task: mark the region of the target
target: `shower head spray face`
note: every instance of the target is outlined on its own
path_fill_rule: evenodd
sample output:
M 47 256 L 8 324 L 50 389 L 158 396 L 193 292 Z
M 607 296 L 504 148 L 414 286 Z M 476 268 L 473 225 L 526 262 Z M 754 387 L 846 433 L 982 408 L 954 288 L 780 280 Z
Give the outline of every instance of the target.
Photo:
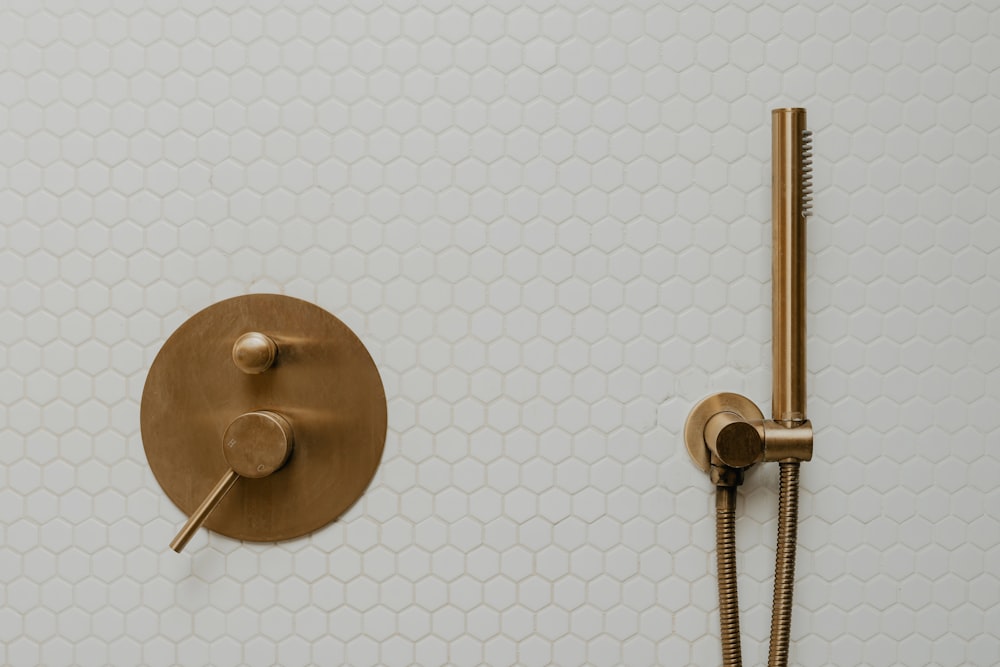
M 812 131 L 803 128 L 801 139 L 800 160 L 801 158 L 800 173 L 800 200 L 801 214 L 807 217 L 812 215 L 812 196 L 813 192 L 812 185 L 812 170 L 813 142 Z

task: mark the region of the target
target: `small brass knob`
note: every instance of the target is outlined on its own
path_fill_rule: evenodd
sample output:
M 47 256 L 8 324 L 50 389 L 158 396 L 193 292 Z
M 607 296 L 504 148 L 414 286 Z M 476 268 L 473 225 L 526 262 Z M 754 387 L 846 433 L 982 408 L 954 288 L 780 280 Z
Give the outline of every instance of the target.
M 260 478 L 270 475 L 279 469 L 287 462 L 292 450 L 294 440 L 291 424 L 279 414 L 271 411 L 254 411 L 239 416 L 230 423 L 223 437 L 223 455 L 230 466 L 194 512 L 170 544 L 171 548 L 179 554 L 212 512 L 241 477 Z
M 232 358 L 235 365 L 243 372 L 247 374 L 259 374 L 269 369 L 274 363 L 277 353 L 277 345 L 270 337 L 258 332 L 249 332 L 240 336 L 233 345 L 232 352 Z

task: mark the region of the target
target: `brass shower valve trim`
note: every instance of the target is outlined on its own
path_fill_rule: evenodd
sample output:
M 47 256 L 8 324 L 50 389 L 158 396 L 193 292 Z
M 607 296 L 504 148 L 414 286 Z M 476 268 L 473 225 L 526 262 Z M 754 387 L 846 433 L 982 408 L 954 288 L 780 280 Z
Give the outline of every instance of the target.
M 767 461 L 808 461 L 812 458 L 813 440 L 812 424 L 807 420 L 783 422 L 764 419 L 762 412 L 750 399 L 735 393 L 719 393 L 705 398 L 692 409 L 685 425 L 685 443 L 694 463 L 702 470 L 711 474 L 713 483 L 724 486 L 739 485 L 742 481 L 742 471 L 758 462 Z
M 295 298 L 272 294 L 252 294 L 225 300 L 194 314 L 167 339 L 151 366 L 143 392 L 141 411 L 142 443 L 150 466 L 163 491 L 189 518 L 170 546 L 179 553 L 202 527 L 233 538 L 252 541 L 277 541 L 305 535 L 337 519 L 363 494 L 378 467 L 384 447 L 387 424 L 385 392 L 376 366 L 361 341 L 344 323 L 320 307 Z

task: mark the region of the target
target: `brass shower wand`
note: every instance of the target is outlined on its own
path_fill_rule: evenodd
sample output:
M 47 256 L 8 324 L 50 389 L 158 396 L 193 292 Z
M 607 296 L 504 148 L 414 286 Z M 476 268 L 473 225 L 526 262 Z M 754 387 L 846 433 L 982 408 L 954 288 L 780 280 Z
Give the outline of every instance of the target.
M 780 432 L 789 442 L 788 458 L 780 459 L 780 483 L 775 575 L 768 666 L 785 667 L 788 663 L 788 647 L 791 621 L 798 511 L 799 462 L 811 459 L 814 433 L 806 416 L 806 219 L 811 213 L 812 193 L 812 135 L 806 128 L 806 111 L 800 107 L 772 110 L 772 348 L 773 352 L 772 411 L 773 424 L 782 424 L 783 431 L 765 428 L 765 439 Z
M 812 137 L 806 126 L 806 112 L 800 108 L 784 108 L 772 110 L 772 324 L 773 384 L 772 411 L 773 419 L 783 422 L 800 422 L 805 419 L 806 393 L 806 330 L 805 319 L 806 217 L 811 214 Z
M 685 425 L 685 442 L 696 465 L 707 472 L 715 465 L 743 470 L 760 461 L 809 461 L 812 454 L 812 430 L 806 415 L 806 242 L 806 219 L 811 213 L 812 137 L 806 126 L 806 111 L 801 108 L 780 108 L 772 111 L 772 371 L 772 419 L 766 421 L 753 401 L 738 394 L 724 393 L 709 396 L 693 408 Z
M 806 129 L 806 111 L 801 108 L 781 108 L 772 110 L 772 352 L 773 356 L 772 419 L 764 419 L 761 411 L 750 399 L 735 393 L 718 393 L 701 400 L 689 414 L 685 427 L 685 443 L 695 464 L 709 474 L 717 489 L 717 554 L 724 667 L 740 667 L 741 661 L 734 541 L 736 486 L 742 484 L 744 470 L 761 461 L 780 462 L 779 517 L 769 667 L 787 666 L 793 585 L 798 501 L 799 462 L 812 459 L 813 430 L 806 416 L 806 287 L 806 219 L 811 213 L 812 134 Z

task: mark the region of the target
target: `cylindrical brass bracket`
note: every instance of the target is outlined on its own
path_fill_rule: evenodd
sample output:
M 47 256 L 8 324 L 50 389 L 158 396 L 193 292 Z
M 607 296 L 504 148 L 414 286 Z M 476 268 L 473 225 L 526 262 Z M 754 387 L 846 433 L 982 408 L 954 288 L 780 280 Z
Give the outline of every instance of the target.
M 811 460 L 813 449 L 813 430 L 810 420 L 784 423 L 768 420 L 763 423 L 764 443 L 764 460 L 786 462 Z

